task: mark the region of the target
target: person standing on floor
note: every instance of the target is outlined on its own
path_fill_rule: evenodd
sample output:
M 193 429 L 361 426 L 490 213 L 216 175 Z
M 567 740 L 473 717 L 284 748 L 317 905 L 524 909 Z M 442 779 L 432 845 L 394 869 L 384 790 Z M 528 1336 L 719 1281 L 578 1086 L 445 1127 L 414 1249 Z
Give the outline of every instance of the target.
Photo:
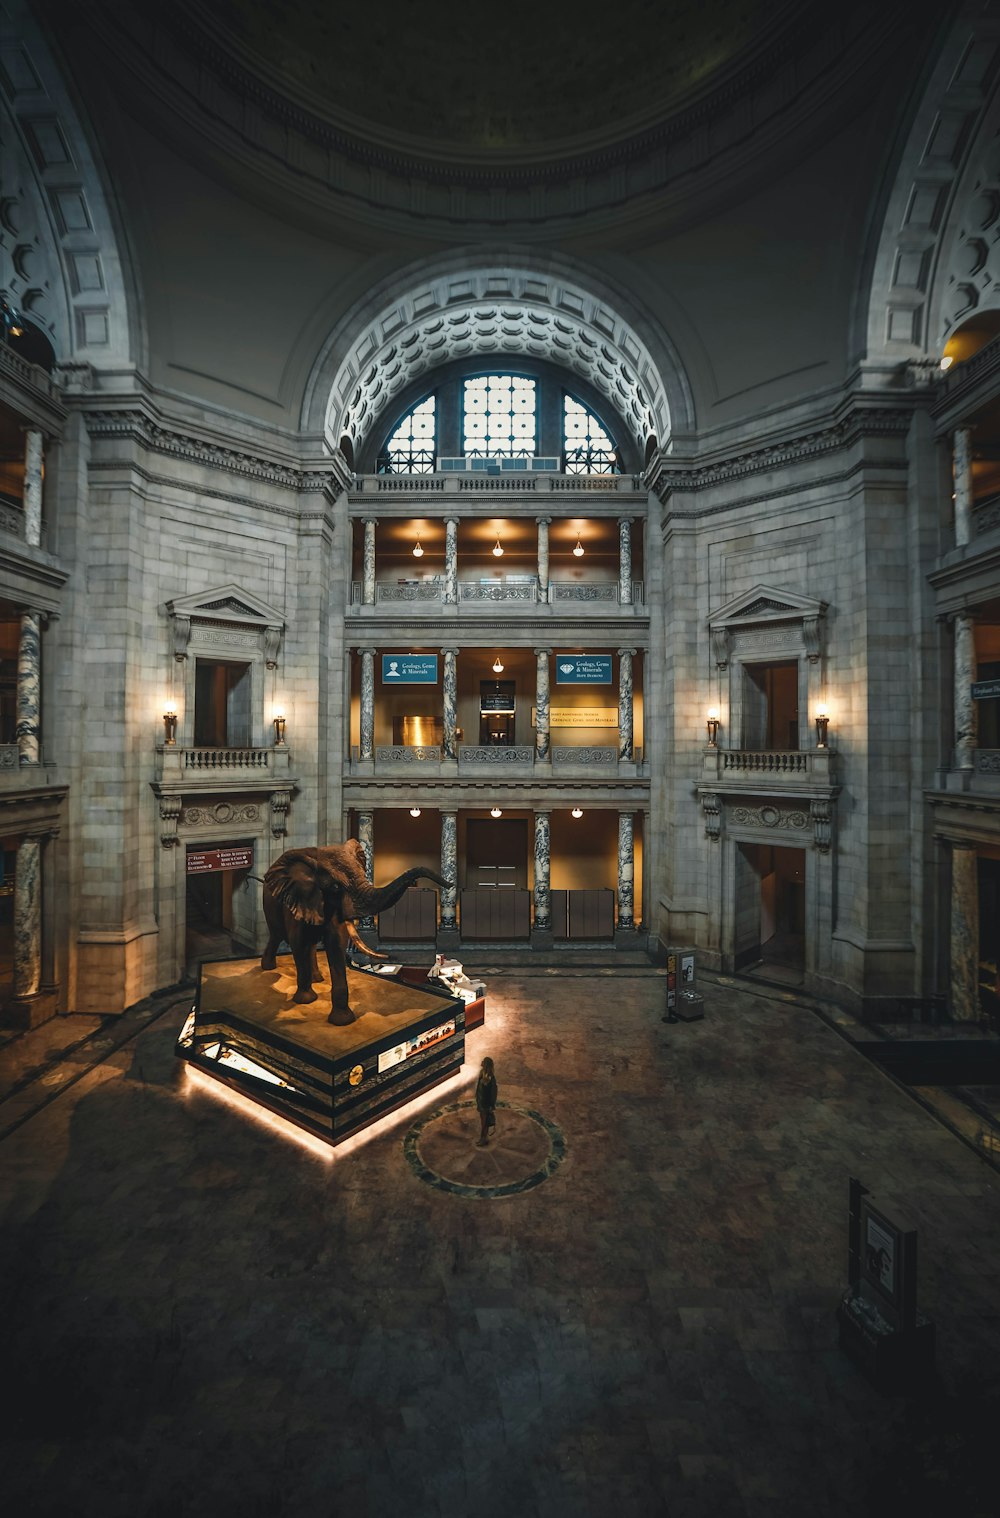
M 488 1131 L 495 1126 L 494 1110 L 496 1105 L 498 1088 L 495 1076 L 493 1060 L 489 1057 L 483 1058 L 475 1093 L 476 1106 L 480 1116 L 481 1131 L 477 1146 L 485 1148 L 488 1144 Z

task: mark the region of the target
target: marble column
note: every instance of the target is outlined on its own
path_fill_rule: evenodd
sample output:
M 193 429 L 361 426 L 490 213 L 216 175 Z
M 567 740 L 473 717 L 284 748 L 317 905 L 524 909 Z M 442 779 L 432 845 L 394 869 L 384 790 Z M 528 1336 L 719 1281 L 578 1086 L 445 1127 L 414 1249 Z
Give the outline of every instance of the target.
M 443 661 L 443 748 L 445 760 L 457 761 L 457 665 L 456 661 L 458 652 L 457 648 L 442 648 Z
M 534 814 L 535 827 L 534 836 L 534 889 L 533 894 L 534 916 L 534 929 L 551 931 L 550 886 L 550 812 L 536 810 Z
M 622 929 L 634 929 L 634 825 L 633 814 L 622 812 L 619 817 L 618 862 L 618 915 L 617 928 Z
M 539 594 L 539 601 L 544 603 L 549 601 L 549 526 L 551 521 L 550 517 L 542 516 L 537 519 L 537 567 Z
M 40 762 L 39 728 L 40 722 L 40 663 L 41 617 L 39 613 L 31 610 L 22 613 L 18 654 L 15 733 L 19 751 L 20 766 L 32 765 Z
M 970 542 L 973 494 L 972 485 L 972 428 L 957 428 L 953 435 L 953 474 L 955 542 L 957 547 Z
M 361 845 L 365 860 L 365 875 L 369 882 L 374 883 L 374 815 L 372 811 L 358 811 L 357 818 L 358 841 Z M 375 926 L 374 918 L 370 913 L 359 918 L 359 927 L 371 929 Z
M 976 677 L 974 621 L 971 616 L 961 613 L 954 617 L 954 703 L 955 725 L 955 768 L 965 771 L 973 771 L 977 741 L 977 705 L 971 694 L 971 686 Z
M 536 650 L 536 712 L 535 757 L 537 761 L 549 761 L 550 755 L 549 649 Z
M 28 997 L 37 994 L 41 981 L 41 837 L 28 835 L 23 837 L 17 851 L 15 874 L 14 909 L 14 969 L 13 986 L 15 998 Z
M 370 760 L 374 757 L 374 665 L 375 649 L 370 647 L 364 647 L 359 650 L 361 657 L 360 732 L 359 759 Z
M 374 605 L 376 600 L 376 555 L 375 538 L 377 519 L 365 519 L 364 524 L 363 576 L 362 605 Z
M 443 593 L 443 603 L 454 604 L 458 599 L 457 533 L 458 525 L 457 519 L 445 519 L 445 555 Z
M 950 993 L 952 1018 L 957 1021 L 978 1021 L 981 1015 L 978 988 L 979 934 L 978 888 L 978 861 L 975 846 L 953 843 L 952 852 L 950 946 Z
M 637 651 L 633 648 L 622 648 L 618 650 L 620 663 L 619 676 L 619 759 L 631 763 L 634 757 L 633 740 L 633 691 L 632 658 Z
M 25 464 L 23 497 L 26 543 L 33 547 L 41 544 L 43 454 L 43 435 L 39 430 L 29 429 L 25 435 Z
M 457 879 L 458 875 L 457 850 L 457 813 L 441 811 L 441 861 L 440 872 L 443 878 L 451 882 L 450 887 L 442 887 L 440 893 L 440 928 L 446 931 L 456 931 Z
M 619 519 L 619 600 L 622 605 L 632 603 L 632 585 L 631 518 L 625 517 Z

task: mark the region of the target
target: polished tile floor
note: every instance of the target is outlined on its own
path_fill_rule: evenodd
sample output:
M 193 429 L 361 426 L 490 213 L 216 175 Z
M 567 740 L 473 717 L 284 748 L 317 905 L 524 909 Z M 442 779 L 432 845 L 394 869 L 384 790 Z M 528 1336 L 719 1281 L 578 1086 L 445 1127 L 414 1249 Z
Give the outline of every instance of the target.
M 506 1518 L 872 1514 L 995 1518 L 1000 1320 L 1000 1176 L 809 1010 L 790 999 L 708 982 L 703 1023 L 663 1025 L 663 976 L 631 965 L 622 974 L 504 971 L 489 978 L 487 1026 L 469 1037 L 467 1073 L 421 1111 L 332 1159 L 260 1125 L 193 1084 L 171 1052 L 184 1008 L 173 1002 L 88 1060 L 84 1043 L 38 1074 L 48 1099 L 26 1106 L 0 1143 L 4 1327 L 3 1510 L 14 1518 L 314 1515 L 502 1515 Z M 913 1398 L 882 1398 L 837 1349 L 834 1309 L 845 1282 L 848 1175 L 860 1175 L 885 1210 L 921 1230 L 920 1306 L 937 1321 L 940 1382 Z M 434 1109 L 469 1097 L 480 1057 L 495 1057 L 502 1101 L 539 1112 L 565 1135 L 565 1160 L 535 1189 L 498 1199 L 455 1195 L 424 1184 L 404 1157 L 405 1135 Z

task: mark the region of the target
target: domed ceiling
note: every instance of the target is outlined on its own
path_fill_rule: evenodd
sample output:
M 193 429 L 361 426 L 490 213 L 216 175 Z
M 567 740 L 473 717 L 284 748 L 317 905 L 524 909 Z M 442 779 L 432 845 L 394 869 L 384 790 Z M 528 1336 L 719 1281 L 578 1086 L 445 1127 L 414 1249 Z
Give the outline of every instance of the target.
M 336 7 L 319 0 L 183 0 L 191 25 L 206 32 L 269 86 L 371 143 L 373 138 L 416 154 L 500 160 L 530 155 L 559 158 L 640 134 L 750 62 L 792 22 L 814 8 L 801 0 L 617 0 L 556 1 L 512 0 L 480 7 L 465 0 L 439 0 L 429 7 L 414 0 L 387 0 Z

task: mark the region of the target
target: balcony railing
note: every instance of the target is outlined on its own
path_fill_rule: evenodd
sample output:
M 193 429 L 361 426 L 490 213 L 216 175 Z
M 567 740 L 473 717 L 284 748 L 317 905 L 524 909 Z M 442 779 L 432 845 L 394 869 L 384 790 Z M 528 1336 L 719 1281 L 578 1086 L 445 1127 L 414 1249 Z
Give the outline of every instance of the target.
M 502 582 L 460 581 L 458 585 L 459 601 L 468 604 L 536 604 L 540 601 L 537 581 L 509 584 Z M 553 604 L 604 604 L 618 606 L 620 602 L 620 588 L 617 582 L 600 582 L 584 583 L 551 581 L 549 588 L 549 601 Z M 375 588 L 376 604 L 441 604 L 443 596 L 443 586 L 439 579 L 429 581 L 377 582 Z M 644 582 L 635 580 L 632 584 L 632 604 L 640 606 L 644 603 Z M 361 582 L 353 582 L 351 598 L 353 607 L 362 605 L 363 589 Z
M 703 776 L 705 783 L 766 790 L 800 789 L 831 784 L 834 755 L 830 749 L 790 750 L 730 750 L 708 747 L 704 751 Z
M 975 775 L 994 778 L 1000 780 L 1000 750 L 990 749 L 976 749 L 975 754 Z
M 551 769 L 556 772 L 584 769 L 590 772 L 598 770 L 605 776 L 625 775 L 633 777 L 646 775 L 641 750 L 637 748 L 633 761 L 621 761 L 617 745 L 554 745 L 550 750 Z M 459 744 L 457 762 L 459 771 L 506 772 L 512 769 L 532 769 L 536 762 L 534 745 L 473 745 Z M 385 745 L 375 747 L 373 766 L 375 773 L 420 766 L 424 773 L 442 770 L 443 750 L 436 746 Z M 351 754 L 350 769 L 354 774 L 365 770 L 373 761 L 360 761 L 355 747 Z
M 198 771 L 233 771 L 268 770 L 273 750 L 266 748 L 191 748 L 181 750 L 184 769 Z
M 269 788 L 287 783 L 289 778 L 290 750 L 285 746 L 275 748 L 259 746 L 217 747 L 186 747 L 160 743 L 157 748 L 157 778 L 159 782 L 182 788 L 189 787 L 198 790 L 209 788 L 244 790 L 252 788 Z
M 720 750 L 722 775 L 750 774 L 771 776 L 808 775 L 811 755 L 808 751 L 734 751 Z

